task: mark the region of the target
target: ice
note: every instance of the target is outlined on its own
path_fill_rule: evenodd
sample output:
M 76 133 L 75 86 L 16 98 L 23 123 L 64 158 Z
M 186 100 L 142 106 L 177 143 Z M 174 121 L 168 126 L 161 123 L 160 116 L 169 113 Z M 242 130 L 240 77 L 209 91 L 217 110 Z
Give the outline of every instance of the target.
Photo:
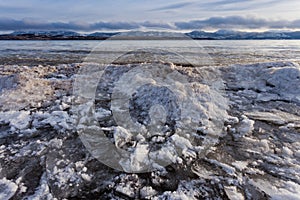
M 229 186 L 231 187 L 226 187 L 224 188 L 226 193 L 230 200 L 244 200 L 244 197 L 241 193 L 237 191 L 237 187 L 233 186 Z
M 90 182 L 92 179 L 93 178 L 89 175 L 85 173 L 82 173 L 81 176 L 83 180 Z
M 231 164 L 237 169 L 241 171 L 247 167 L 248 163 L 247 161 L 236 161 Z
M 232 167 L 224 163 L 222 163 L 216 160 L 210 159 L 208 159 L 208 163 L 209 162 L 215 165 L 220 167 L 227 173 L 231 175 L 235 174 L 236 171 L 235 168 Z
M 123 194 L 131 198 L 134 198 L 135 196 L 135 194 L 131 187 L 128 185 L 122 185 L 124 186 L 118 185 L 120 186 L 117 186 L 115 190 L 117 190 L 115 191 Z
M 286 199 L 287 200 L 299 200 L 300 198 L 300 185 L 290 181 L 285 181 L 287 182 L 281 181 L 277 181 L 272 183 L 272 184 L 268 182 L 265 180 L 259 179 L 255 179 L 257 180 L 251 180 L 251 183 L 256 186 L 258 187 L 272 197 L 271 198 L 271 199 L 278 200 Z
M 296 115 L 278 110 L 274 109 L 273 109 L 269 112 L 257 112 L 259 111 L 251 112 L 247 112 L 246 115 L 251 118 L 254 119 L 258 120 L 265 121 L 279 125 L 286 125 L 291 122 L 295 122 L 300 124 L 300 117 Z M 295 125 L 294 126 L 295 128 Z
M 1 179 L 0 180 L 0 199 L 3 200 L 8 200 L 12 198 L 16 192 L 18 188 L 18 187 L 15 183 L 11 181 L 6 179 L 7 178 L 3 178 Z
M 32 123 L 34 126 L 39 127 L 49 125 L 51 125 L 54 129 L 62 131 L 70 130 L 74 127 L 72 127 L 73 120 L 70 116 L 66 111 L 54 111 L 50 113 L 47 112 L 43 113 L 44 112 L 39 112 L 35 113 L 33 122 Z
M 157 190 L 156 192 L 151 186 L 146 186 L 144 187 L 140 190 L 140 194 L 141 198 L 147 199 L 151 199 L 151 197 L 157 194 Z
M 18 79 L 16 75 L 0 75 L 0 93 L 4 90 L 6 90 L 14 88 L 17 84 Z
M 239 125 L 237 130 L 240 136 L 245 136 L 243 135 L 249 134 L 253 131 L 254 127 L 254 121 L 249 119 L 245 116 L 243 114 L 242 118 L 243 118 Z
M 0 112 L 0 121 L 3 121 L 10 124 L 11 127 L 18 130 L 22 130 L 28 128 L 31 121 L 31 116 L 29 111 L 10 111 L 6 112 Z
M 299 64 L 278 62 L 218 67 L 209 67 L 208 73 L 218 72 L 224 83 L 224 91 L 214 95 L 216 84 L 203 82 L 203 78 L 188 67 L 172 66 L 185 74 L 189 74 L 197 80 L 193 86 L 198 95 L 192 96 L 197 109 L 192 110 L 188 103 L 182 106 L 188 110 L 183 114 L 185 121 L 178 123 L 170 134 L 159 132 L 157 138 L 150 140 L 144 132 L 133 133 L 125 126 L 118 125 L 113 118 L 108 101 L 110 88 L 102 94 L 96 102 L 89 102 L 77 111 L 82 111 L 82 126 L 88 127 L 94 135 L 105 130 L 106 143 L 98 143 L 103 147 L 96 149 L 109 159 L 120 163 L 119 171 L 112 169 L 99 161 L 83 146 L 84 140 L 80 140 L 80 132 L 76 132 L 74 125 L 74 109 L 69 107 L 74 99 L 71 95 L 70 80 L 77 65 L 28 67 L 14 66 L 6 69 L 19 76 L 15 86 L 3 89 L 0 95 L 0 131 L 1 135 L 0 156 L 1 166 L 0 195 L 1 199 L 42 199 L 97 198 L 106 199 L 137 198 L 154 199 L 207 199 L 211 198 L 228 199 L 299 199 L 300 183 L 300 146 L 299 129 L 300 125 L 299 108 L 299 80 L 296 76 L 299 70 Z M 101 149 L 111 144 L 122 152 L 125 151 L 128 159 L 122 160 L 122 156 L 108 154 Z M 179 98 L 190 93 L 183 93 L 184 84 L 176 83 Z M 224 102 L 218 102 L 219 95 L 228 97 L 230 106 L 223 108 Z M 153 172 L 139 174 L 127 173 L 140 170 L 150 166 Z M 109 71 L 115 75 L 128 66 L 116 66 Z M 165 118 L 165 114 L 156 111 L 162 107 L 157 106 L 150 110 L 150 115 L 157 114 Z M 108 76 L 100 83 L 111 84 L 108 80 L 116 81 L 113 76 Z M 211 141 L 213 145 L 202 151 L 203 145 Z M 185 127 L 185 122 L 190 122 L 198 126 Z M 191 130 L 192 134 L 183 133 L 184 128 Z M 96 111 L 94 117 L 87 114 L 92 111 Z M 223 119 L 218 122 L 211 120 L 219 118 Z M 94 143 L 99 142 L 93 138 L 89 138 Z M 202 139 L 209 135 L 209 140 Z M 20 77 L 19 71 L 24 72 Z M 224 109 L 229 115 L 223 113 Z M 220 130 L 215 135 L 215 130 Z M 102 127 L 96 126 L 101 123 Z
M 282 152 L 286 155 L 288 156 L 292 156 L 293 155 L 293 151 L 289 148 L 285 146 L 285 147 L 282 148 Z

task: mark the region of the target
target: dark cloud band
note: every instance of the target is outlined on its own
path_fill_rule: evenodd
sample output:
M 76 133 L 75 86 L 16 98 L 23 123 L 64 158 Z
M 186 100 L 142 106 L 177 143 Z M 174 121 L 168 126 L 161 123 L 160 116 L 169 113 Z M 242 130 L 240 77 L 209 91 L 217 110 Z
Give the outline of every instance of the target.
M 147 21 L 145 22 L 102 22 L 90 23 L 68 22 L 44 22 L 27 19 L 21 20 L 17 20 L 4 18 L 0 19 L 0 31 L 41 30 L 62 30 L 85 31 L 110 30 L 135 30 L 140 28 L 157 29 L 184 30 L 213 28 L 218 29 L 258 29 L 262 28 L 277 29 L 289 28 L 290 29 L 300 29 L 300 20 L 289 21 L 285 20 L 269 20 L 258 18 L 251 17 L 233 16 L 229 16 L 227 17 L 212 17 L 207 19 L 201 20 L 184 21 L 180 22 L 168 23 L 156 23 Z

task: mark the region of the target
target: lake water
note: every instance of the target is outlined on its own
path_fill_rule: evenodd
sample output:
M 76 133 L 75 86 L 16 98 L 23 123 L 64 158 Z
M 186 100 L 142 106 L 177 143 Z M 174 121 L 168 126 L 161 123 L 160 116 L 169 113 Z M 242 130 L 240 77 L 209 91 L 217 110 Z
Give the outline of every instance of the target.
M 27 65 L 35 65 L 40 64 L 44 65 L 51 64 L 76 63 L 83 62 L 87 57 L 91 58 L 91 55 L 101 58 L 98 62 L 108 62 L 112 61 L 120 56 L 132 51 L 141 51 L 141 49 L 161 49 L 166 52 L 170 52 L 178 55 L 176 62 L 186 59 L 190 62 L 194 64 L 193 62 L 208 65 L 220 65 L 239 64 L 274 61 L 291 61 L 300 62 L 300 40 L 197 40 L 199 41 L 191 40 L 120 40 L 90 41 L 75 41 L 68 40 L 64 41 L 0 41 L 0 65 L 12 64 Z

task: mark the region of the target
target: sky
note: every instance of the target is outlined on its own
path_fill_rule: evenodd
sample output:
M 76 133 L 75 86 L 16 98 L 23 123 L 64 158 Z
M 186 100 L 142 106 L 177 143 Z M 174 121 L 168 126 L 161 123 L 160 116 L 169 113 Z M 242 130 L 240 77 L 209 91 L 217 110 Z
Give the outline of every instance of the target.
M 50 30 L 68 30 L 80 32 L 105 31 L 136 30 L 170 30 L 174 31 L 231 29 L 236 30 L 279 30 L 283 29 L 294 30 L 300 30 L 300 0 L 203 0 L 199 1 L 191 0 L 178 0 L 174 1 L 156 0 L 21 0 L 0 0 L 0 31 Z

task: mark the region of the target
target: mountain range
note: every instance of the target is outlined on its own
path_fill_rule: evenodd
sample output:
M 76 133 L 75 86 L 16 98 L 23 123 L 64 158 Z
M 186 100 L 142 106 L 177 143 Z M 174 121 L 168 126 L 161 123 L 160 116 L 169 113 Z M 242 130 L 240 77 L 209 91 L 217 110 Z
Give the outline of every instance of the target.
M 204 40 L 239 40 L 262 39 L 300 39 L 300 31 L 277 31 L 255 32 L 247 32 L 228 30 L 219 30 L 215 32 L 197 31 L 188 32 L 183 34 L 193 39 Z M 112 36 L 119 34 L 119 32 L 96 32 L 87 34 L 83 34 L 71 31 L 18 31 L 8 34 L 4 34 L 0 35 L 0 40 L 101 40 L 110 38 Z M 118 39 L 175 39 L 182 38 L 182 34 L 174 32 L 161 32 L 151 31 L 145 32 L 135 31 L 128 34 L 127 33 L 122 37 L 118 37 Z

